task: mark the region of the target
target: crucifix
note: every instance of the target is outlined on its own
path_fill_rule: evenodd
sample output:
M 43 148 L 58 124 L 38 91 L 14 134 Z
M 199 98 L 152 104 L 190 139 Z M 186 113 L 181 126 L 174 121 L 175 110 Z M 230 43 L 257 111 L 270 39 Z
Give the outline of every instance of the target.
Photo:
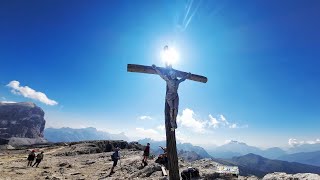
M 169 180 L 176 180 L 180 179 L 177 153 L 176 142 L 175 129 L 177 128 L 176 119 L 178 112 L 179 99 L 178 92 L 178 88 L 180 83 L 187 79 L 204 83 L 208 82 L 206 77 L 189 73 L 173 69 L 171 64 L 167 61 L 166 63 L 166 67 L 158 67 L 154 65 L 150 66 L 146 66 L 133 64 L 127 64 L 127 72 L 134 72 L 152 74 L 157 74 L 166 81 L 166 89 L 165 112 L 165 120 L 166 138 L 167 154 L 168 158 Z M 164 53 L 171 53 L 168 50 L 168 46 L 164 46 Z M 169 55 L 169 59 L 173 57 Z

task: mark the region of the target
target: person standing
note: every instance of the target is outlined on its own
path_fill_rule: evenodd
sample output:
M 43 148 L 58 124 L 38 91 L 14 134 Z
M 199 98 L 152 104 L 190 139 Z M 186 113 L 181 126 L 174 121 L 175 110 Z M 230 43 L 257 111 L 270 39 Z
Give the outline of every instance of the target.
M 147 145 L 144 151 L 143 156 L 143 161 L 142 159 L 143 166 L 147 166 L 148 165 L 147 160 L 149 158 L 150 152 L 150 143 L 147 143 Z
M 120 160 L 120 153 L 119 155 L 120 148 L 116 147 L 113 154 L 111 156 L 113 163 L 113 165 L 110 171 L 110 175 L 114 173 L 115 173 L 114 170 L 114 169 L 117 164 L 118 160 Z
M 36 162 L 32 165 L 32 168 L 35 164 L 37 168 L 38 166 L 42 160 L 44 155 L 42 154 L 45 152 L 41 151 L 41 153 L 37 154 L 36 158 Z
M 27 159 L 28 161 L 27 167 L 28 166 L 32 166 L 32 164 L 35 158 L 35 152 L 33 149 L 29 154 Z

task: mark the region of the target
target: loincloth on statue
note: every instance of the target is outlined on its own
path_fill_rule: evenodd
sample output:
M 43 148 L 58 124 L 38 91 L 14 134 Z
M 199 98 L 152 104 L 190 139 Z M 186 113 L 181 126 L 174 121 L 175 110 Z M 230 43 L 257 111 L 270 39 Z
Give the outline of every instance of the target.
M 179 97 L 177 93 L 175 96 L 168 96 L 168 95 L 167 93 L 166 100 L 167 102 L 170 108 L 170 109 L 174 109 L 178 110 L 179 102 Z

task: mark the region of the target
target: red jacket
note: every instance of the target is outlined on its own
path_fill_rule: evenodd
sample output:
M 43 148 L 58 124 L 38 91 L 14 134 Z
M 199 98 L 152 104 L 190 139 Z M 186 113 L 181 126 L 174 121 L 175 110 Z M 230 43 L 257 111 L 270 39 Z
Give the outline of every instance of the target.
M 150 146 L 146 146 L 145 151 L 144 149 L 144 153 L 148 153 L 149 155 L 150 150 Z

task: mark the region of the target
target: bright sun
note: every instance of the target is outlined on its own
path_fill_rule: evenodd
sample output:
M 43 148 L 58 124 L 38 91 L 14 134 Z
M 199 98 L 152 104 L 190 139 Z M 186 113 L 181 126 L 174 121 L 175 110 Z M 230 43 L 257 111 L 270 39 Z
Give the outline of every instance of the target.
M 172 47 L 168 48 L 168 46 L 165 46 L 164 50 L 161 53 L 161 57 L 162 61 L 168 65 L 171 65 L 176 64 L 179 59 L 179 53 L 173 48 Z

